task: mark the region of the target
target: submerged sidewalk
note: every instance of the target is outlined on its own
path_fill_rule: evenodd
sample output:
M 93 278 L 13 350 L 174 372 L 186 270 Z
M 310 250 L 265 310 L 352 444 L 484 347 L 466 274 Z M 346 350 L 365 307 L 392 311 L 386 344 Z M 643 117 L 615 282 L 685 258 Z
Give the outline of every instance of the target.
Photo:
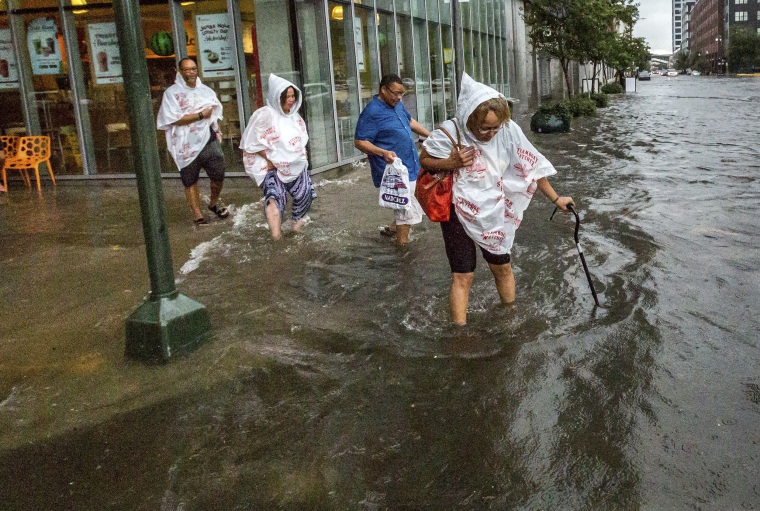
M 188 378 L 197 368 L 195 357 L 178 357 L 166 365 L 152 366 L 124 358 L 124 321 L 151 289 L 135 180 L 112 181 L 67 181 L 54 188 L 48 182 L 40 194 L 13 182 L 9 193 L 0 195 L 0 287 L 3 304 L 0 325 L 0 452 L 90 425 L 118 413 L 144 407 L 185 391 Z M 236 207 L 258 208 L 262 193 L 248 177 L 227 179 L 221 199 L 234 215 L 223 221 L 208 212 L 209 226 L 195 227 L 179 179 L 162 180 L 175 277 L 190 258 L 192 249 L 234 228 Z M 185 288 L 178 278 L 177 290 L 209 308 L 216 336 L 220 321 L 214 317 L 214 304 L 204 303 L 203 291 Z M 335 178 L 352 169 L 348 166 L 318 175 L 314 181 Z M 208 180 L 201 179 L 202 203 L 208 200 Z M 220 287 L 231 283 L 208 281 L 207 286 Z M 353 172 L 368 179 L 367 172 Z

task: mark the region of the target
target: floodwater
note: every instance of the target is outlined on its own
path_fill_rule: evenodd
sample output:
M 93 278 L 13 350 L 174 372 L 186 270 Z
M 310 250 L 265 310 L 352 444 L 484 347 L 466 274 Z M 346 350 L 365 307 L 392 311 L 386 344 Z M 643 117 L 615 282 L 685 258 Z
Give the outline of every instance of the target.
M 42 368 L 22 386 L 15 386 L 0 407 L 6 429 L 0 454 L 0 509 L 251 510 L 760 510 L 760 389 L 757 305 L 760 301 L 760 145 L 760 82 L 756 79 L 681 76 L 638 83 L 638 93 L 616 97 L 593 118 L 575 119 L 570 135 L 529 135 L 560 172 L 551 181 L 558 192 L 573 195 L 581 215 L 581 241 L 602 306 L 595 308 L 573 240 L 573 217 L 558 214 L 550 223 L 551 205 L 537 194 L 517 235 L 513 256 L 518 295 L 515 306 L 502 309 L 485 262 L 479 258 L 466 329 L 452 329 L 447 320 L 448 267 L 438 226 L 427 222 L 414 230 L 411 246 L 400 250 L 376 231 L 390 215 L 378 207 L 366 166 L 318 176 L 318 196 L 304 232 L 275 243 L 269 239 L 257 194 L 229 200 L 235 219 L 175 255 L 179 290 L 208 306 L 214 327 L 214 337 L 191 354 L 156 368 L 120 359 L 120 350 L 91 347 L 93 371 L 80 371 L 77 377 L 47 376 Z

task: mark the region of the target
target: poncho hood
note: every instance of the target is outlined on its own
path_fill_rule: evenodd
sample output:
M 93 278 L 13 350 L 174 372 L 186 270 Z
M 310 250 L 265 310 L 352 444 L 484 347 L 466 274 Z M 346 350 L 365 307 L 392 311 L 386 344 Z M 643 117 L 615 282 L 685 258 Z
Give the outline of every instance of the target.
M 469 131 L 466 126 L 468 118 L 478 106 L 485 101 L 496 98 L 507 99 L 503 95 L 494 89 L 484 84 L 477 82 L 470 77 L 467 73 L 462 73 L 461 90 L 458 100 L 456 113 L 456 117 L 461 131 L 465 133 L 471 139 L 476 140 L 474 134 Z
M 270 74 L 269 79 L 269 88 L 267 96 L 267 105 L 283 116 L 290 117 L 296 114 L 300 108 L 303 98 L 301 91 L 295 84 L 285 79 L 274 74 Z M 284 112 L 280 103 L 280 98 L 282 94 L 288 87 L 293 87 L 297 92 L 297 99 L 294 105 L 288 114 Z

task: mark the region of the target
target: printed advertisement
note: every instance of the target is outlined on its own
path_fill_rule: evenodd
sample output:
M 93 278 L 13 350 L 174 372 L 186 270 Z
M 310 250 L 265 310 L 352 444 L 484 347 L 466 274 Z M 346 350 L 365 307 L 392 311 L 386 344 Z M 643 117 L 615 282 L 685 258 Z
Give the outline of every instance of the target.
M 88 30 L 91 60 L 96 84 L 101 85 L 106 84 L 123 83 L 122 69 L 115 22 L 105 22 L 103 23 L 92 23 L 88 25 Z
M 196 16 L 197 42 L 197 59 L 203 78 L 230 77 L 234 76 L 232 41 L 231 23 L 227 13 L 219 13 L 217 14 L 205 14 Z
M 15 89 L 19 87 L 18 75 L 16 62 L 11 41 L 11 34 L 10 29 L 0 29 L 0 89 Z
M 61 63 L 62 59 L 57 37 L 58 30 L 53 18 L 36 18 L 27 26 L 27 39 L 33 74 L 36 75 L 53 75 L 61 73 L 62 69 Z

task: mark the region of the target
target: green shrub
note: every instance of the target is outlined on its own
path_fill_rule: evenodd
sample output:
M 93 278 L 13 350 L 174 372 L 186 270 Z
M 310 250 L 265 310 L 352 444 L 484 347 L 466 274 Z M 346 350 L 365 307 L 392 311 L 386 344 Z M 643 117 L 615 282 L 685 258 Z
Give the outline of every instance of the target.
M 531 118 L 531 130 L 540 133 L 567 132 L 570 130 L 570 123 L 573 115 L 566 103 L 561 103 L 541 105 L 538 110 Z
M 582 96 L 575 96 L 565 102 L 573 116 L 573 117 L 586 116 L 593 116 L 596 112 L 596 105 L 594 101 L 585 96 L 581 95 Z
M 609 102 L 609 98 L 607 94 L 603 93 L 593 93 L 590 97 L 595 103 L 598 108 L 604 108 L 608 107 Z
M 606 94 L 618 94 L 624 92 L 624 88 L 620 83 L 616 82 L 612 82 L 602 86 L 601 91 Z

